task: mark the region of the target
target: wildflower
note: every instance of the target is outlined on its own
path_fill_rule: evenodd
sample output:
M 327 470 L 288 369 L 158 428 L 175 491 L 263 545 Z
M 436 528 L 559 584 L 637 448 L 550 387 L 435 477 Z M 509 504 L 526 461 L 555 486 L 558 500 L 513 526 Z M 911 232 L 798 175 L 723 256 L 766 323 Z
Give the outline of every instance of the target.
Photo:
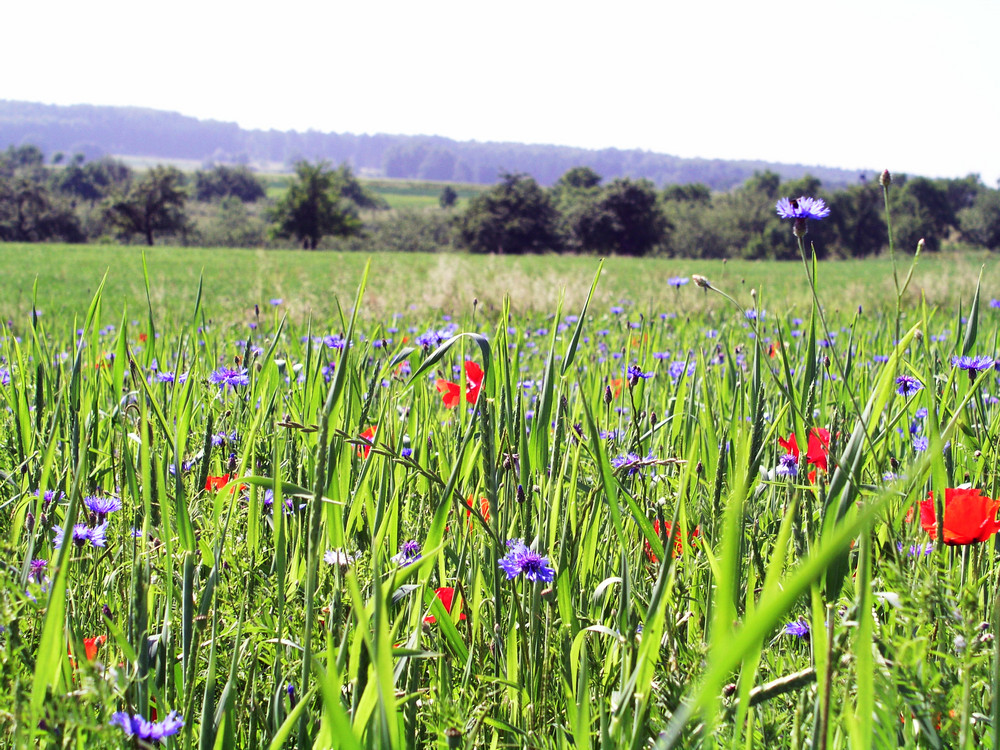
M 1000 309 L 1000 299 L 993 298 L 989 302 L 989 307 L 993 309 Z
M 978 355 L 976 356 L 956 356 L 952 358 L 952 365 L 969 372 L 970 379 L 974 379 L 979 372 L 987 370 L 994 367 L 994 361 L 991 357 L 984 355 Z
M 711 284 L 709 280 L 704 276 L 699 274 L 692 274 L 691 279 L 696 285 L 706 290 L 711 288 Z
M 507 575 L 508 579 L 512 579 L 521 574 L 531 581 L 551 582 L 554 578 L 555 571 L 550 567 L 547 559 L 528 547 L 519 538 L 507 541 L 508 554 L 499 560 L 499 565 Z
M 327 550 L 324 556 L 324 561 L 330 565 L 338 565 L 345 568 L 351 564 L 355 558 L 352 556 L 339 549 L 334 549 L 332 550 Z
M 226 367 L 222 367 L 209 374 L 208 379 L 209 382 L 217 385 L 222 389 L 248 385 L 249 381 L 248 373 L 246 369 L 239 369 Z
M 934 547 L 933 543 L 928 543 L 923 545 L 910 545 L 907 556 L 914 557 L 930 555 Z M 904 545 L 901 541 L 896 544 L 898 552 L 903 553 Z
M 447 613 L 451 614 L 454 601 L 454 596 L 455 590 L 451 587 L 436 588 L 435 593 Z M 436 623 L 436 618 L 432 615 L 427 615 L 424 619 L 424 623 Z M 461 600 L 459 600 L 459 620 L 467 620 L 466 614 L 461 611 Z
M 672 287 L 678 288 L 689 283 L 689 279 L 686 277 L 670 277 L 667 282 Z
M 926 451 L 929 446 L 929 439 L 925 436 L 918 436 L 913 439 L 913 447 L 916 452 L 922 452 Z
M 795 455 L 789 453 L 780 457 L 777 467 L 775 469 L 775 475 L 780 476 L 793 477 L 797 476 L 797 466 L 798 460 Z
M 796 621 L 791 622 L 786 625 L 783 631 L 785 635 L 790 635 L 801 638 L 808 638 L 810 633 L 810 627 L 808 621 L 801 619 Z
M 781 198 L 776 205 L 777 214 L 781 219 L 824 219 L 831 213 L 822 199 L 802 196 L 797 199 Z
M 358 457 L 365 459 L 367 459 L 370 453 L 371 448 L 371 444 L 373 444 L 377 431 L 377 426 L 371 426 L 358 436 L 369 444 L 359 446 L 357 453 Z
M 655 519 L 653 523 L 654 530 L 661 539 L 665 537 L 668 541 L 673 531 L 671 522 L 667 521 L 664 523 L 662 536 L 659 519 Z M 679 528 L 673 546 L 672 557 L 676 558 L 682 555 L 685 550 L 685 541 Z M 688 535 L 688 539 L 686 545 L 687 549 L 693 550 L 696 541 L 700 536 L 700 527 L 696 526 Z M 659 562 L 649 542 L 645 541 L 645 552 L 649 560 L 654 563 Z
M 809 433 L 806 456 L 808 463 L 823 471 L 828 471 L 828 461 L 830 437 L 829 431 L 823 428 L 812 428 Z M 778 438 L 779 445 L 783 448 L 797 460 L 800 452 L 795 434 L 793 433 L 786 439 Z M 814 481 L 814 473 L 810 473 L 810 480 Z
M 1000 506 L 1000 502 L 981 495 L 980 490 L 947 488 L 945 492 L 943 538 L 946 545 L 964 545 L 986 541 L 1000 530 L 1000 522 L 996 518 Z M 920 518 L 922 527 L 933 538 L 937 538 L 938 528 L 935 503 L 932 493 L 928 493 L 928 498 L 920 504 Z
M 489 522 L 490 518 L 490 506 L 488 498 L 482 496 L 479 500 L 479 506 L 480 514 L 485 522 Z M 473 529 L 472 510 L 474 507 L 474 500 L 472 496 L 467 498 L 466 503 L 469 508 L 466 512 L 470 531 Z
M 923 386 L 921 382 L 916 378 L 912 376 L 904 374 L 896 378 L 897 394 L 906 397 L 908 397 L 922 390 Z
M 464 366 L 466 377 L 466 389 L 465 398 L 468 403 L 475 403 L 478 397 L 483 378 L 483 372 L 479 365 L 472 361 L 465 361 Z M 461 391 L 460 384 L 438 378 L 435 384 L 438 391 L 442 393 L 442 397 L 445 407 L 450 409 L 456 407 L 461 401 Z
M 72 530 L 72 541 L 75 546 L 79 547 L 83 547 L 89 544 L 95 547 L 102 547 L 106 546 L 106 540 L 107 522 L 105 522 L 93 528 L 85 524 L 75 524 Z M 60 549 L 65 539 L 65 530 L 61 527 L 55 526 L 55 536 L 53 542 L 55 548 Z
M 648 379 L 652 377 L 654 373 L 650 372 L 644 373 L 639 365 L 629 365 L 626 370 L 626 378 L 630 387 L 635 387 L 640 379 Z
M 220 476 L 208 476 L 205 485 L 205 490 L 215 492 L 217 492 L 225 486 L 229 482 L 231 478 L 229 474 L 224 474 Z
M 46 578 L 45 573 L 47 569 L 48 561 L 44 559 L 33 559 L 30 564 L 27 581 L 42 584 Z
M 272 306 L 279 306 L 283 303 L 283 299 L 281 298 L 273 298 L 269 300 L 269 302 Z
M 390 559 L 397 564 L 401 567 L 405 567 L 421 558 L 420 545 L 417 541 L 406 541 L 401 545 L 400 550 L 397 554 Z
M 84 644 L 85 654 L 88 661 L 93 661 L 96 659 L 98 648 L 103 645 L 107 641 L 107 637 L 103 635 L 91 638 L 84 638 Z
M 87 496 L 84 501 L 89 510 L 96 515 L 99 521 L 104 521 L 107 515 L 121 509 L 122 504 L 120 499 L 112 496 Z
M 176 710 L 170 713 L 163 721 L 147 720 L 138 714 L 130 716 L 127 712 L 116 712 L 112 717 L 109 723 L 121 727 L 127 737 L 134 738 L 153 744 L 158 744 L 167 737 L 177 734 L 184 727 L 184 721 Z

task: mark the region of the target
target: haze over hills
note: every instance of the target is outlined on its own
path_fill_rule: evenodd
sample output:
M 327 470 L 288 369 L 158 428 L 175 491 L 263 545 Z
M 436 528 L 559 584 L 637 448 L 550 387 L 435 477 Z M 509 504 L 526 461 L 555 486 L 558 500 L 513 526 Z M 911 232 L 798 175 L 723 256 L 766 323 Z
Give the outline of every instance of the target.
M 155 109 L 85 105 L 61 106 L 0 99 L 0 149 L 32 143 L 49 155 L 82 153 L 89 159 L 107 155 L 169 160 L 191 160 L 201 163 L 242 163 L 268 170 L 288 169 L 299 159 L 348 162 L 359 175 L 492 184 L 501 172 L 522 172 L 549 186 L 573 166 L 589 166 L 608 181 L 617 177 L 648 178 L 658 185 L 701 182 L 716 190 L 726 190 L 742 183 L 756 171 L 770 169 L 786 180 L 809 174 L 819 178 L 826 188 L 850 185 L 877 172 L 759 161 L 686 158 L 640 150 L 601 149 L 593 150 L 553 145 L 460 141 L 437 136 L 332 133 L 242 129 L 236 123 L 205 120 Z

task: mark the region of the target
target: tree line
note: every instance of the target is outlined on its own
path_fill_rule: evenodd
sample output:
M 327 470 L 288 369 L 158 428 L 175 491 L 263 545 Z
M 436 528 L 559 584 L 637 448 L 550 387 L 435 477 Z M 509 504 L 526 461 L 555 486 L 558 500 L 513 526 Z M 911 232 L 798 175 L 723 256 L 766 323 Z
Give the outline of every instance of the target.
M 442 251 L 454 248 L 483 253 L 560 252 L 712 258 L 785 259 L 795 257 L 795 248 L 773 208 L 779 196 L 822 196 L 831 208 L 830 219 L 812 224 L 809 235 L 822 257 L 865 257 L 884 251 L 887 240 L 882 188 L 875 179 L 828 192 L 816 176 L 787 181 L 772 171 L 760 171 L 734 190 L 718 192 L 701 183 L 671 184 L 659 191 L 650 180 L 619 177 L 606 182 L 592 167 L 572 167 L 547 188 L 523 173 L 502 173 L 498 182 L 459 208 L 455 189 L 445 185 L 436 210 L 388 211 L 386 202 L 366 187 L 345 163 L 336 168 L 325 162 L 298 161 L 286 190 L 270 198 L 264 180 L 245 166 L 212 165 L 190 175 L 163 164 L 141 172 L 107 156 L 89 161 L 83 155 L 56 155 L 47 162 L 40 148 L 28 145 L 0 151 L 0 241 L 125 242 L 242 247 L 301 247 L 307 249 Z M 1000 251 L 1000 191 L 986 187 L 976 175 L 951 180 L 894 175 L 889 200 L 897 248 L 912 251 L 922 238 L 928 251 L 939 250 L 943 242 L 959 242 Z

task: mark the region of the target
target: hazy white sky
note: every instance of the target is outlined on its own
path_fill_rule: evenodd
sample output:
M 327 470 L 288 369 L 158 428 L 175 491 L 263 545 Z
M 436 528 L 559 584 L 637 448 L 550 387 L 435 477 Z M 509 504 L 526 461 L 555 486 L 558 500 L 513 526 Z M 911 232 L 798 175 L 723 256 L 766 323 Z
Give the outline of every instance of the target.
M 3 11 L 5 32 L 0 51 L 0 98 L 67 104 L 136 105 L 238 123 L 244 127 L 367 133 L 432 134 L 465 139 L 644 149 L 690 157 L 750 159 L 949 176 L 978 172 L 991 187 L 1000 179 L 1000 0 L 845 0 L 823 3 L 768 3 L 737 0 L 570 2 L 509 0 L 505 3 L 336 0 L 231 1 L 55 0 L 10 1 Z

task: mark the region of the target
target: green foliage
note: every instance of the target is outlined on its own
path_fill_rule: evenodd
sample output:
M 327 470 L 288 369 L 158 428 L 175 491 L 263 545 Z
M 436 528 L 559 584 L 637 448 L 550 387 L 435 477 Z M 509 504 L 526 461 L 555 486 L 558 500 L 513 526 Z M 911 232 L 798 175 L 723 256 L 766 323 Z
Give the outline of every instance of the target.
M 535 180 L 525 175 L 505 173 L 501 175 L 501 182 L 473 199 L 458 224 L 458 237 L 463 246 L 476 253 L 519 254 L 529 252 L 542 252 L 558 250 L 561 246 L 557 225 L 558 214 L 546 192 L 541 189 Z
M 185 210 L 187 200 L 186 179 L 182 172 L 175 167 L 158 165 L 133 181 L 124 194 L 114 195 L 109 199 L 105 211 L 108 220 L 128 239 L 135 234 L 141 235 L 149 246 L 153 245 L 157 233 L 183 235 L 190 225 Z
M 263 183 L 249 168 L 242 166 L 215 165 L 208 171 L 197 171 L 194 176 L 196 200 L 209 202 L 233 196 L 246 204 L 265 198 L 265 189 Z
M 301 161 L 295 165 L 296 177 L 286 193 L 275 205 L 272 215 L 274 237 L 295 237 L 306 250 L 315 250 L 323 236 L 349 236 L 361 232 L 361 223 L 353 206 L 342 197 L 343 183 L 337 172 L 332 170 L 326 162 L 312 163 Z
M 958 221 L 964 239 L 970 242 L 994 251 L 1000 250 L 1000 190 L 982 189 L 975 198 L 971 206 L 961 209 L 958 213 Z
M 444 209 L 449 209 L 453 207 L 458 199 L 458 194 L 451 185 L 445 185 L 442 189 L 439 198 L 439 206 Z
M 590 180 L 584 180 L 575 186 L 568 182 L 563 191 L 562 202 L 570 204 L 565 210 L 570 246 L 604 254 L 621 254 L 639 256 L 649 253 L 666 239 L 668 222 L 660 207 L 654 186 L 647 181 L 633 181 L 626 178 L 619 178 L 600 189 Z

